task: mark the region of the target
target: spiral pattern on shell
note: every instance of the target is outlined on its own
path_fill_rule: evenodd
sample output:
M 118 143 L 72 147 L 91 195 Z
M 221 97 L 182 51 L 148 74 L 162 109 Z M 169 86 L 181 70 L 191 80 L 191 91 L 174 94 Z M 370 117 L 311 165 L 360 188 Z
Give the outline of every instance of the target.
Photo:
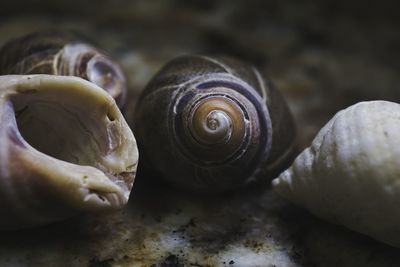
M 109 93 L 116 101 L 120 108 L 124 105 L 127 91 L 125 78 L 120 68 L 116 63 L 112 61 L 106 53 L 83 41 L 78 38 L 73 34 L 57 32 L 35 32 L 11 40 L 4 45 L 0 50 L 0 75 L 13 74 L 48 74 L 68 76 L 76 76 L 85 79 L 94 83 Z
M 184 56 L 171 61 L 153 78 L 143 92 L 137 104 L 134 125 L 136 135 L 149 164 L 165 178 L 178 185 L 193 191 L 208 192 L 218 192 L 230 190 L 253 181 L 272 178 L 280 168 L 290 161 L 296 138 L 294 123 L 288 108 L 283 98 L 270 84 L 265 82 L 256 69 L 242 62 L 228 58 L 213 58 L 205 56 Z

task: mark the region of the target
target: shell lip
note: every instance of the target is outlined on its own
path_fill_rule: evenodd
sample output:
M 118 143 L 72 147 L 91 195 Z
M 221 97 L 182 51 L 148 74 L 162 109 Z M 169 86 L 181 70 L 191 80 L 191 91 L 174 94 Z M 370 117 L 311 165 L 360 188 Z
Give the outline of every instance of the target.
M 47 75 L 10 75 L 0 77 L 0 81 L 8 90 L 3 90 L 1 97 L 6 103 L 6 107 L 11 108 L 12 114 L 9 119 L 14 121 L 16 127 L 11 127 L 8 133 L 9 138 L 8 149 L 17 152 L 15 157 L 8 160 L 17 160 L 29 171 L 27 176 L 37 176 L 46 186 L 57 192 L 57 199 L 74 210 L 99 211 L 118 208 L 126 204 L 133 184 L 137 165 L 138 156 L 135 139 L 114 101 L 105 91 L 93 84 L 80 78 L 63 76 Z M 97 127 L 104 127 L 105 137 L 103 146 L 107 149 L 99 156 L 98 161 L 93 166 L 71 162 L 54 157 L 38 150 L 25 139 L 17 123 L 20 110 L 17 106 L 19 102 L 24 103 L 30 98 L 34 99 L 32 106 L 39 109 L 34 95 L 47 94 L 52 97 L 59 94 L 59 98 L 52 98 L 48 101 L 52 103 L 57 99 L 64 101 L 66 97 L 71 97 L 71 102 L 83 104 L 81 116 L 94 116 L 105 118 Z M 60 124 L 64 121 L 58 118 Z M 112 115 L 112 121 L 108 116 Z

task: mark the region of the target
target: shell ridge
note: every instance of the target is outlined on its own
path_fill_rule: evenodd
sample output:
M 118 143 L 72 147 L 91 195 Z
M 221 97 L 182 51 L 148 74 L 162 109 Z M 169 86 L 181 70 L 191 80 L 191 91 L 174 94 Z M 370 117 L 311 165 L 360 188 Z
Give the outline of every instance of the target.
M 208 56 L 200 55 L 199 58 L 201 58 L 207 61 L 211 62 L 225 70 L 226 72 L 234 76 L 235 76 L 234 71 L 229 67 L 225 64 L 216 59 L 214 59 Z
M 396 135 L 400 130 L 400 105 L 395 103 L 383 101 L 361 102 L 338 112 L 321 130 L 314 140 L 311 147 L 302 152 L 290 169 L 281 174 L 273 183 L 274 187 L 278 193 L 297 204 L 306 208 L 317 216 L 369 236 L 385 243 L 400 247 L 400 214 L 398 210 L 400 194 L 400 142 Z M 310 165 L 303 160 L 310 157 L 312 150 L 316 155 L 314 160 L 311 164 L 312 174 L 307 176 L 303 171 L 307 170 Z
M 154 98 L 153 97 L 161 92 L 167 91 L 169 90 L 173 90 L 179 87 L 181 87 L 181 88 L 185 86 L 186 82 L 178 85 L 169 85 L 163 86 L 156 90 L 150 93 L 145 95 L 142 99 L 150 98 Z
M 252 67 L 252 70 L 256 77 L 260 88 L 262 93 L 262 97 L 263 101 L 267 101 L 268 97 L 267 88 L 265 82 L 260 73 L 255 67 Z

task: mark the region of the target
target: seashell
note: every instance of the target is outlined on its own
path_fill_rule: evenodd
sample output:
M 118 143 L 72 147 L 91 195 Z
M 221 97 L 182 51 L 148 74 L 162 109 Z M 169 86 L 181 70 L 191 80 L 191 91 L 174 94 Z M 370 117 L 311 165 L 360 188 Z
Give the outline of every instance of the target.
M 89 44 L 70 34 L 55 32 L 42 32 L 28 34 L 11 40 L 4 45 L 0 51 L 0 75 L 15 74 L 47 74 L 71 76 L 77 76 L 92 82 L 104 89 L 115 99 L 119 107 L 124 106 L 127 91 L 125 78 L 119 66 L 114 62 L 103 52 Z
M 385 243 L 400 247 L 400 213 L 398 208 L 400 203 L 400 105 L 395 103 L 383 101 L 361 102 L 340 112 L 318 133 L 311 146 L 299 155 L 290 168 L 273 181 L 274 188 L 278 193 L 322 218 L 337 224 L 343 225 L 351 229 L 370 236 Z
M 140 96 L 135 112 L 134 126 L 139 145 L 147 158 L 146 163 L 170 182 L 191 191 L 216 193 L 231 190 L 246 184 L 263 181 L 274 177 L 290 163 L 295 147 L 296 133 L 293 119 L 283 97 L 255 68 L 235 59 L 212 57 L 197 55 L 189 55 L 177 58 L 168 63 L 149 83 Z
M 36 226 L 64 219 L 81 212 L 99 212 L 118 209 L 127 203 L 134 180 L 138 158 L 138 153 L 134 137 L 113 99 L 103 90 L 97 86 L 80 78 L 75 77 L 48 75 L 0 75 L 0 212 L 2 216 L 0 223 L 0 229 L 11 229 Z

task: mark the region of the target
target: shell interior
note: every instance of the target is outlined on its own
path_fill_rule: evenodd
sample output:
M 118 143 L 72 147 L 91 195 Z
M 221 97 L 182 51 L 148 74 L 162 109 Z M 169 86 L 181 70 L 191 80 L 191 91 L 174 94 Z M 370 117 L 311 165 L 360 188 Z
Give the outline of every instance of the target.
M 6 167 L 2 168 L 2 176 L 12 178 L 21 186 L 28 186 L 20 179 L 15 180 L 19 176 L 29 177 L 30 188 L 38 186 L 39 191 L 50 188 L 58 202 L 75 210 L 84 210 L 91 211 L 113 209 L 121 207 L 127 202 L 134 180 L 138 157 L 136 142 L 133 135 L 112 98 L 100 88 L 79 78 L 62 76 L 42 75 L 30 76 L 8 76 L 10 80 L 16 79 L 17 83 L 13 92 L 3 91 L 5 100 L 8 104 L 7 117 L 11 124 L 9 136 L 10 142 L 4 144 L 9 146 L 10 153 L 4 154 L 4 161 L 16 162 L 21 165 L 21 169 L 9 169 L 8 174 L 3 173 Z
M 101 160 L 98 158 L 105 154 L 110 147 L 104 147 L 108 142 L 107 137 L 104 133 L 104 129 L 99 128 L 100 126 L 96 121 L 96 114 L 87 113 L 87 107 L 82 106 L 78 98 L 66 97 L 62 101 L 57 100 L 57 95 L 51 92 L 47 92 L 43 94 L 28 93 L 14 96 L 12 100 L 15 109 L 17 125 L 23 138 L 32 146 L 41 152 L 48 155 L 61 160 L 80 165 L 86 165 L 101 168 L 98 163 Z M 112 117 L 107 117 L 102 120 L 112 120 Z

